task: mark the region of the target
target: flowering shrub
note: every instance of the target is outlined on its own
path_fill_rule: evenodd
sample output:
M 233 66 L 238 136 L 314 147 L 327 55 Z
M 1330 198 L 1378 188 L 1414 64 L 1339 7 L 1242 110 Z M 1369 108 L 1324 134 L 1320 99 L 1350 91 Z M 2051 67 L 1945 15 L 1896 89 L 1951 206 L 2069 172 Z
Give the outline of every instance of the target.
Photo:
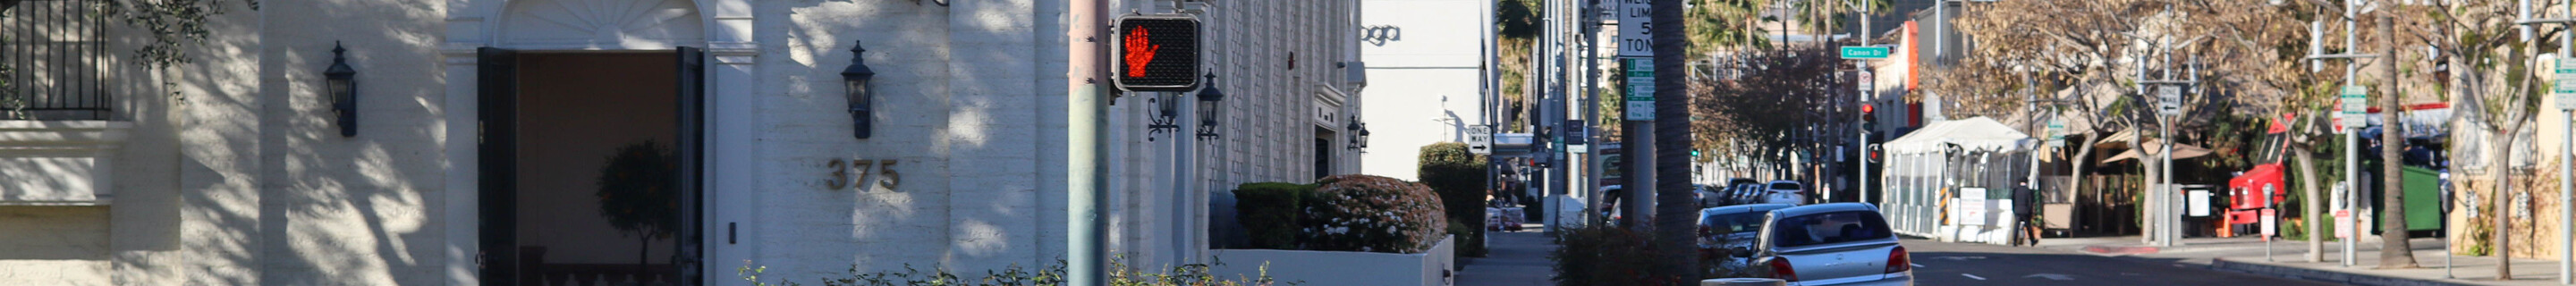
M 1420 184 L 1385 177 L 1365 175 L 1338 175 L 1321 179 L 1312 197 L 1304 206 L 1302 241 L 1308 250 L 1404 253 L 1417 253 L 1428 249 L 1439 241 L 1447 227 L 1442 201 L 1429 188 Z

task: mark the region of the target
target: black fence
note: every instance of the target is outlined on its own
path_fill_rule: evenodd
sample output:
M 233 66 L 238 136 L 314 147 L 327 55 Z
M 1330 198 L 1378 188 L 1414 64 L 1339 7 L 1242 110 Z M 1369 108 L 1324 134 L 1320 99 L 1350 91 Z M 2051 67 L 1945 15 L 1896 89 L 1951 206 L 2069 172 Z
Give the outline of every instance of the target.
M 115 55 L 108 53 L 108 43 L 105 31 L 112 18 L 99 12 L 100 0 L 15 0 L 13 5 L 0 7 L 0 75 L 5 75 L 6 82 L 0 82 L 0 119 L 108 119 L 115 105 L 108 86 Z

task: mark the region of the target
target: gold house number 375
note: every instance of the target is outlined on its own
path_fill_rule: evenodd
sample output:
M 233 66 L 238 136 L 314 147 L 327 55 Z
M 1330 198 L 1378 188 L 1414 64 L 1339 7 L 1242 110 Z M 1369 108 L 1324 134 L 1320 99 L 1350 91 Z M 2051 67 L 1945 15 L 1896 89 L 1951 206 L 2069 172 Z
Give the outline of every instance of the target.
M 826 187 L 832 190 L 853 189 L 864 191 L 872 189 L 868 186 L 880 186 L 888 190 L 894 190 L 897 184 L 899 176 L 894 168 L 898 162 L 892 159 L 874 160 L 863 159 L 847 160 L 839 158 L 834 158 L 826 164 L 826 168 L 832 170 L 830 178 L 824 182 Z M 853 173 L 858 173 L 854 179 Z

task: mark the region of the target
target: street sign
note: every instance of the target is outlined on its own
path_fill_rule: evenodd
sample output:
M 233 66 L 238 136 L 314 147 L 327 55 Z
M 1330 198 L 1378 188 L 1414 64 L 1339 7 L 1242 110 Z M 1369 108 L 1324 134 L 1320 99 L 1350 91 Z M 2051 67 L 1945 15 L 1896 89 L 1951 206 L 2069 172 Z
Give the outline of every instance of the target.
M 1627 79 L 1625 119 L 1630 120 L 1650 121 L 1655 120 L 1654 109 L 1655 91 L 1654 76 L 1655 68 L 1651 57 L 1621 57 L 1628 68 L 1626 72 L 1629 76 Z M 1634 3 L 1642 0 L 1622 0 Z
M 1874 59 L 1885 59 L 1889 57 L 1891 49 L 1887 47 L 1871 46 L 1844 46 L 1840 48 L 1840 54 L 1841 58 L 1849 60 Z
M 2166 85 L 2158 87 L 2157 91 L 2159 99 L 2158 104 L 2158 114 L 2165 116 L 2179 116 L 2181 113 L 2181 88 L 2177 86 Z
M 2555 76 L 2555 83 L 2551 90 L 2559 109 L 2576 110 L 2576 60 L 2570 60 L 2562 58 L 2556 61 L 2554 72 Z
M 2338 115 L 2336 121 L 2338 133 L 2346 133 L 2358 128 L 2367 124 L 2364 118 L 2368 107 L 2367 96 L 2368 91 L 2366 87 L 2354 85 L 2343 86 L 2339 96 L 2340 102 Z
M 1648 57 L 1653 56 L 1650 19 L 1652 8 L 1649 0 L 1619 0 L 1620 4 L 1617 9 L 1618 25 L 1617 44 L 1617 56 L 1624 57 Z
M 1487 125 L 1471 125 L 1465 131 L 1467 139 L 1468 148 L 1472 153 L 1480 155 L 1486 155 L 1492 153 L 1493 136 L 1491 127 Z
M 1864 100 L 1868 99 L 1872 95 L 1868 93 L 1874 90 L 1874 75 L 1870 72 L 1866 70 L 1857 71 L 1858 90 L 1862 92 Z

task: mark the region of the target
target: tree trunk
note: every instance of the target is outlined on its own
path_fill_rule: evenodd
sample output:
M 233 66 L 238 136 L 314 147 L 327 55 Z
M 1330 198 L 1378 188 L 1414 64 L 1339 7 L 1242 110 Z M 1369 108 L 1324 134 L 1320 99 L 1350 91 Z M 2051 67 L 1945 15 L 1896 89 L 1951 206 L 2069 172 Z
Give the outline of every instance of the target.
M 2070 163 L 2070 188 L 2083 188 L 2084 173 L 2085 167 L 2091 164 L 2090 155 L 2094 150 L 2094 145 L 2098 144 L 2101 139 L 2101 135 L 2086 134 L 2086 138 L 2078 148 L 2078 152 L 2068 159 Z M 2097 204 L 2107 205 L 2107 200 L 2102 198 L 2098 189 L 2094 189 L 2092 194 Z M 2102 226 L 2095 226 L 2098 230 Z M 2097 124 L 2096 131 L 2100 129 Z
M 641 236 L 641 242 L 638 253 L 639 257 L 638 268 L 636 273 L 639 277 L 651 271 L 649 267 L 649 250 L 651 247 L 650 243 L 652 236 L 648 233 Z
M 1656 248 L 1675 251 L 1661 251 L 1655 277 L 1668 277 L 1677 281 L 1698 281 L 1702 270 L 1694 251 L 1681 251 L 1694 248 L 1694 226 L 1698 209 L 1691 207 L 1692 188 L 1689 150 L 1693 147 L 1692 131 L 1688 126 L 1690 119 L 1689 102 L 1691 98 L 1686 89 L 1674 88 L 1685 91 L 1669 96 L 1658 96 L 1654 104 L 1656 120 L 1651 121 L 1656 137 L 1644 144 L 1654 144 L 1655 154 L 1642 154 L 1655 157 L 1655 168 L 1651 174 L 1657 178 L 1652 190 L 1657 193 L 1653 235 Z M 1651 5 L 1666 9 L 1653 9 L 1650 13 L 1655 66 L 1686 67 L 1685 35 L 1681 0 L 1652 0 Z M 1656 86 L 1686 87 L 1686 78 L 1682 76 L 1656 77 Z
M 2302 218 L 2307 230 L 2307 262 L 2324 262 L 2324 238 L 2332 236 L 2324 231 L 2324 226 L 2332 221 L 2325 213 L 2323 203 L 2327 199 L 2320 188 L 2318 180 L 2322 175 L 2316 171 L 2311 143 L 2294 144 L 2290 153 L 2294 156 L 2299 168 L 2299 175 L 2304 195 L 2302 202 Z
M 2500 280 L 2508 280 L 2512 277 L 2510 269 L 2511 249 L 2509 230 L 2512 207 L 2511 197 L 2512 187 L 2510 176 L 2512 169 L 2511 143 L 2515 140 L 2514 136 L 2520 124 L 2516 123 L 2514 127 L 2500 130 L 2495 137 L 2502 140 L 2494 140 L 2494 146 L 2489 151 L 2496 159 L 2488 162 L 2489 170 L 2494 176 L 2493 186 L 2496 191 L 2491 194 L 2493 205 L 2489 213 L 2492 218 L 2493 228 L 2491 249 L 2498 262 L 2496 277 Z
M 2385 40 L 2381 41 L 2388 60 L 2380 64 L 2386 76 L 2382 80 L 2387 82 L 2381 101 L 2383 126 L 2381 130 L 2382 166 L 2385 185 L 2381 189 L 2383 193 L 2382 218 L 2382 245 L 2379 269 L 2418 268 L 2417 262 L 2412 252 L 2406 219 L 2401 152 L 2407 144 L 2402 137 L 2403 130 L 2398 115 L 2402 109 L 2395 62 L 2400 58 L 2394 43 L 2394 18 L 2384 15 L 2380 19 L 2379 26 Z

